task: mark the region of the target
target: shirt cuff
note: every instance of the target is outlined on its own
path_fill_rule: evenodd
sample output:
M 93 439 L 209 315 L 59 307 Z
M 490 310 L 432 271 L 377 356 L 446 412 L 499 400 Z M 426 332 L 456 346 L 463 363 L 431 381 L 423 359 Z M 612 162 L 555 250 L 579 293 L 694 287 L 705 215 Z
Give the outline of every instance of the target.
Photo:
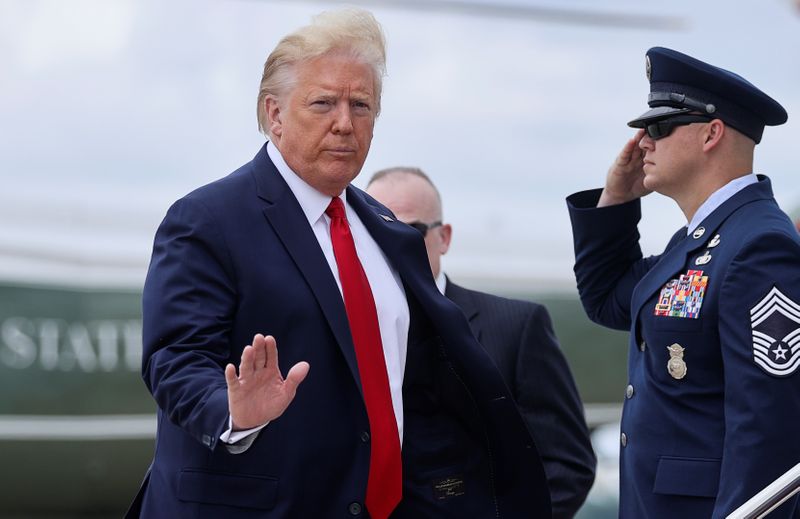
M 227 445 L 231 446 L 228 450 L 234 453 L 243 452 L 248 449 L 259 433 L 270 422 L 267 422 L 260 426 L 249 429 L 237 431 L 233 431 L 232 426 L 232 417 L 229 416 L 228 427 L 220 436 L 220 440 Z

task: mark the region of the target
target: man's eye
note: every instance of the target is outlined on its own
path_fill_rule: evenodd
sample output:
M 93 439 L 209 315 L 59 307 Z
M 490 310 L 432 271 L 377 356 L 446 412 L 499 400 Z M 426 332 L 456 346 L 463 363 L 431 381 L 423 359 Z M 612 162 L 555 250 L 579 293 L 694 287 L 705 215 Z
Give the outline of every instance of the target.
M 330 100 L 324 99 L 320 99 L 312 101 L 311 105 L 316 108 L 325 108 L 331 105 L 332 104 Z

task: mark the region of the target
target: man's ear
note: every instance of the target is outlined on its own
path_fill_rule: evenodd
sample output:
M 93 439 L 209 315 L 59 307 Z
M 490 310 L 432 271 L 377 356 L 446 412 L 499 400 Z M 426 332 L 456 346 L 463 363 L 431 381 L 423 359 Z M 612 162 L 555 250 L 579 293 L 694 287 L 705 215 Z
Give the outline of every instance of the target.
M 280 104 L 274 96 L 266 96 L 264 101 L 266 114 L 267 115 L 269 132 L 277 138 L 281 138 L 282 130 L 281 109 Z
M 709 151 L 719 145 L 719 144 L 725 133 L 726 129 L 725 124 L 719 119 L 714 119 L 706 125 L 706 129 L 702 132 L 703 140 L 703 151 Z
M 451 242 L 452 234 L 452 228 L 450 224 L 443 224 L 440 229 L 441 241 L 440 253 L 443 255 L 448 251 Z

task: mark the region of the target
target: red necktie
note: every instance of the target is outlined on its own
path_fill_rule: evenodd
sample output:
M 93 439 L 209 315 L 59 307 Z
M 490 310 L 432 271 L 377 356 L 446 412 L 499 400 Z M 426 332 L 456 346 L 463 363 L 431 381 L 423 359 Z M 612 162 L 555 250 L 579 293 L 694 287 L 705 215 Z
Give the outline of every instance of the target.
M 371 453 L 366 498 L 366 507 L 372 519 L 384 519 L 388 517 L 400 501 L 402 494 L 402 464 L 398 429 L 392 403 L 376 308 L 369 283 L 358 257 L 345 213 L 344 204 L 340 198 L 334 196 L 325 213 L 331 218 L 330 233 L 344 298 L 344 302 L 354 344 L 359 373 L 371 432 Z

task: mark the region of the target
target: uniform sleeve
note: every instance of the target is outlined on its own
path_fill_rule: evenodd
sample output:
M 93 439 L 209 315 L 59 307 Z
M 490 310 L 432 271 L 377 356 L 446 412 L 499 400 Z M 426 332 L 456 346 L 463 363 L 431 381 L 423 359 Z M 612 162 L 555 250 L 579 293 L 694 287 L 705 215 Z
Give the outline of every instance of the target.
M 725 378 L 725 436 L 720 481 L 714 517 L 724 517 L 797 463 L 800 459 L 800 352 L 800 245 L 796 236 L 772 233 L 754 240 L 742 248 L 730 265 L 721 288 L 719 314 L 719 331 Z M 797 501 L 796 496 L 770 514 L 770 518 L 790 517 Z
M 575 272 L 580 299 L 589 318 L 596 323 L 619 330 L 629 330 L 631 323 L 631 298 L 636 284 L 659 258 L 654 256 L 644 259 L 639 244 L 639 236 L 637 225 L 642 216 L 639 199 L 627 203 L 599 208 L 595 207 L 602 191 L 598 189 L 574 194 L 566 198 L 572 223 L 575 254 Z
M 532 433 L 544 464 L 551 495 L 554 519 L 573 517 L 585 500 L 594 480 L 596 460 L 592 447 L 582 405 L 571 372 L 558 344 L 547 309 L 540 305 L 531 305 L 532 310 L 524 326 L 516 364 L 515 398 L 526 422 L 531 425 Z
M 143 293 L 143 379 L 159 406 L 169 420 L 212 450 L 228 422 L 227 390 L 223 370 L 230 357 L 228 338 L 236 302 L 232 271 L 222 236 L 206 208 L 197 200 L 183 199 L 171 207 L 156 234 L 153 253 Z

